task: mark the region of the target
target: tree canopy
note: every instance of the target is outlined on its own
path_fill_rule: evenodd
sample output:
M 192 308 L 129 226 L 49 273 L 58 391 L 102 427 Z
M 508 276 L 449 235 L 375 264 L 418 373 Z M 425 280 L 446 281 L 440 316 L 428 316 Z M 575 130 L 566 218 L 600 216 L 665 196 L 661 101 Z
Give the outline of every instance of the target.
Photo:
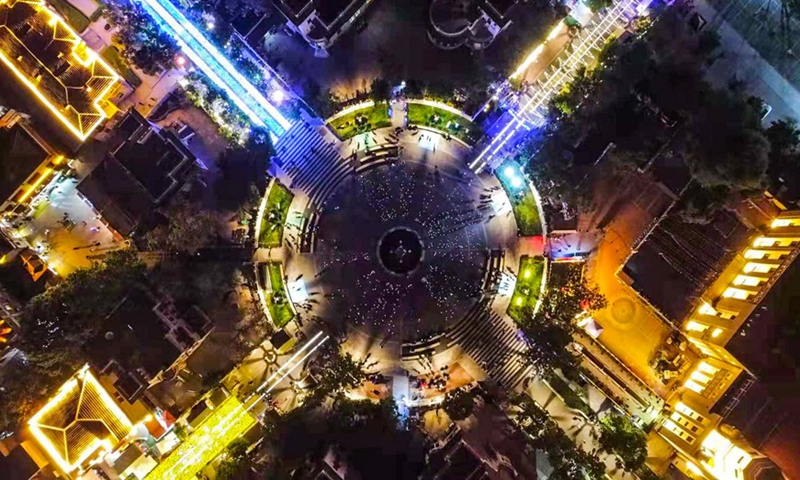
M 474 407 L 474 396 L 471 392 L 462 388 L 447 392 L 441 406 L 441 407 L 452 421 L 458 421 L 466 419 L 473 413 Z
M 220 225 L 218 220 L 212 211 L 202 209 L 198 204 L 181 203 L 168 211 L 168 225 L 160 225 L 146 234 L 146 241 L 150 249 L 189 254 L 194 254 L 202 248 L 211 245 L 217 237 L 217 231 Z
M 163 68 L 167 68 L 179 51 L 179 47 L 173 38 L 166 34 L 163 30 L 144 9 L 141 4 L 132 0 L 107 0 L 103 2 L 105 9 L 104 14 L 110 21 L 116 29 L 114 39 L 122 45 L 122 53 L 125 58 L 146 73 L 151 75 L 156 73 Z
M 614 143 L 612 154 L 615 166 L 622 172 L 640 168 L 662 151 L 678 158 L 689 168 L 694 185 L 683 205 L 687 210 L 684 216 L 693 221 L 705 221 L 733 194 L 751 195 L 762 190 L 768 169 L 770 146 L 761 125 L 763 102 L 746 96 L 739 87 L 716 89 L 705 80 L 706 69 L 716 58 L 720 38 L 713 32 L 696 32 L 686 21 L 684 9 L 691 7 L 687 4 L 659 10 L 652 21 L 642 22 L 636 35 L 624 42 L 614 40 L 603 49 L 598 65 L 591 70 L 579 70 L 570 84 L 553 99 L 547 131 L 541 138 L 531 140 L 520 151 L 518 160 L 529 163 L 528 169 L 543 194 L 555 203 L 578 208 L 585 204 L 591 189 L 578 185 L 592 166 L 576 165 L 573 155 L 581 151 L 581 142 L 590 137 L 596 142 Z
M 577 359 L 570 348 L 575 330 L 575 321 L 579 314 L 589 313 L 604 308 L 606 304 L 606 298 L 597 291 L 596 287 L 589 285 L 583 277 L 580 269 L 573 268 L 567 274 L 562 284 L 550 285 L 542 299 L 540 309 L 535 313 L 531 307 L 521 316 L 520 327 L 526 338 L 529 349 L 529 361 L 539 374 L 559 367 L 567 376 L 577 369 Z
M 0 431 L 9 431 L 15 429 L 19 423 L 28 417 L 65 381 L 86 361 L 84 345 L 107 329 L 108 315 L 134 285 L 143 278 L 144 267 L 132 250 L 121 250 L 108 254 L 103 263 L 95 263 L 90 267 L 77 270 L 61 282 L 33 298 L 23 313 L 19 340 L 16 346 L 23 352 L 24 358 L 9 364 L 0 382 Z
M 599 442 L 603 450 L 618 455 L 622 460 L 623 467 L 630 472 L 635 472 L 644 466 L 647 456 L 646 433 L 631 422 L 628 417 L 620 413 L 612 411 L 600 420 L 601 432 Z
M 514 411 L 513 420 L 525 435 L 530 449 L 546 451 L 549 460 L 554 469 L 550 478 L 569 480 L 581 478 L 602 479 L 605 475 L 605 467 L 595 454 L 586 452 L 576 445 L 545 411 L 530 398 L 521 393 L 511 399 Z

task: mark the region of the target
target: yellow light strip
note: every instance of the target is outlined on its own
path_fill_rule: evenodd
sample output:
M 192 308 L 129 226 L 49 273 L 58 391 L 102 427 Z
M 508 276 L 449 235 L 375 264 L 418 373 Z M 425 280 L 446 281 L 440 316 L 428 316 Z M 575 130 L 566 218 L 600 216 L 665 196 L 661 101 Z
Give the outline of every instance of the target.
M 119 80 L 119 76 L 102 58 L 86 46 L 87 60 L 96 62 L 103 66 L 110 73 L 110 77 L 101 76 L 112 80 L 92 104 L 101 118 L 95 122 L 84 132 L 71 123 L 61 112 L 57 106 L 53 104 L 23 72 L 17 68 L 16 64 L 0 49 L 0 59 L 22 82 L 59 120 L 72 134 L 83 141 L 93 132 L 106 116 L 105 112 L 100 106 L 100 101 L 105 101 L 108 94 Z M 72 52 L 76 58 L 80 59 L 75 50 L 83 44 L 83 40 L 58 14 L 46 7 L 44 3 L 40 2 L 40 11 L 45 11 L 54 22 L 53 27 L 57 24 L 69 32 L 72 36 L 73 48 Z M 84 67 L 88 67 L 88 63 L 81 63 Z M 88 52 L 92 52 L 91 56 Z
M 33 192 L 37 188 L 41 185 L 46 178 L 50 176 L 53 171 L 51 168 L 47 168 L 41 175 L 25 192 L 22 196 L 17 202 L 20 203 L 24 202 Z
M 88 369 L 86 364 L 72 379 L 65 383 L 51 400 L 28 421 L 30 431 L 38 442 L 65 473 L 69 473 L 77 469 L 86 459 L 100 448 L 110 451 L 114 446 L 109 438 L 102 439 L 96 439 L 85 448 L 74 462 L 70 464 L 67 459 L 63 458 L 48 436 L 44 434 L 39 424 L 42 417 L 54 409 L 61 406 L 67 395 L 71 394 L 76 388 L 80 388 L 78 379 L 83 379 L 84 384 L 89 383 L 95 389 L 103 404 L 117 419 L 121 423 L 128 428 L 132 428 L 132 423 L 100 383 Z

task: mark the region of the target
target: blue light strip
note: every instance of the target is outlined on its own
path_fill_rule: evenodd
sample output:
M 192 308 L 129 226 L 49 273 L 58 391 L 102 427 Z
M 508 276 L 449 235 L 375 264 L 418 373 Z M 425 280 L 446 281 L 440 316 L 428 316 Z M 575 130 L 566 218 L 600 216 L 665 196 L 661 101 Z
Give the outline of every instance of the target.
M 233 66 L 186 18 L 169 0 L 139 0 L 145 9 L 168 34 L 174 37 L 188 58 L 196 65 L 219 87 L 226 91 L 233 103 L 245 113 L 254 124 L 267 128 L 278 137 L 291 127 L 291 123 L 247 80 Z

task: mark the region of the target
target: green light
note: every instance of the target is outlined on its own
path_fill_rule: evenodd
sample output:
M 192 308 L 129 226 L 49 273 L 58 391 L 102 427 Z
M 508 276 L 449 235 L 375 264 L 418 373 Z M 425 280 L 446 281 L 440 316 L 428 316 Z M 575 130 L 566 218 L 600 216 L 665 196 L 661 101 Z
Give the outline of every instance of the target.
M 186 440 L 152 471 L 147 475 L 146 480 L 187 480 L 194 479 L 197 473 L 206 465 L 219 455 L 232 441 L 246 433 L 257 421 L 247 412 L 241 402 L 232 396 L 228 398 L 213 411 L 189 436 Z

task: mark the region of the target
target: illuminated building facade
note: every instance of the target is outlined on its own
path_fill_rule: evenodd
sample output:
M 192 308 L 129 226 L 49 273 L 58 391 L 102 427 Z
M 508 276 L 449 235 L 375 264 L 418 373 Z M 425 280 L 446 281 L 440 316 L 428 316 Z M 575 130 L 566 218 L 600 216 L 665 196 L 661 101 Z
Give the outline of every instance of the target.
M 318 56 L 328 56 L 327 51 L 366 11 L 372 0 L 273 0 L 273 4 L 287 18 L 289 27 L 303 37 L 309 45 L 314 48 Z
M 41 0 L 0 0 L 0 63 L 32 93 L 66 129 L 83 142 L 105 119 L 114 115 L 116 108 L 109 100 L 120 83 L 117 73 L 91 49 L 85 43 L 71 27 Z
M 778 470 L 769 458 L 755 449 L 737 430 L 725 425 L 730 408 L 737 403 L 742 378 L 754 378 L 748 368 L 726 348 L 733 338 L 737 338 L 748 321 L 760 321 L 754 314 L 764 298 L 800 252 L 800 211 L 781 211 L 761 227 L 749 229 L 742 246 L 732 257 L 720 255 L 710 270 L 715 275 L 698 297 L 686 294 L 695 305 L 678 325 L 687 339 L 686 347 L 695 353 L 697 360 L 687 369 L 675 391 L 666 399 L 670 407 L 657 429 L 658 434 L 676 449 L 673 464 L 691 478 L 737 479 L 758 478 L 762 475 L 772 475 Z M 673 312 L 672 321 L 684 309 L 671 307 L 665 302 L 656 303 L 659 312 Z M 639 291 L 648 302 L 659 301 L 659 296 L 648 296 Z

